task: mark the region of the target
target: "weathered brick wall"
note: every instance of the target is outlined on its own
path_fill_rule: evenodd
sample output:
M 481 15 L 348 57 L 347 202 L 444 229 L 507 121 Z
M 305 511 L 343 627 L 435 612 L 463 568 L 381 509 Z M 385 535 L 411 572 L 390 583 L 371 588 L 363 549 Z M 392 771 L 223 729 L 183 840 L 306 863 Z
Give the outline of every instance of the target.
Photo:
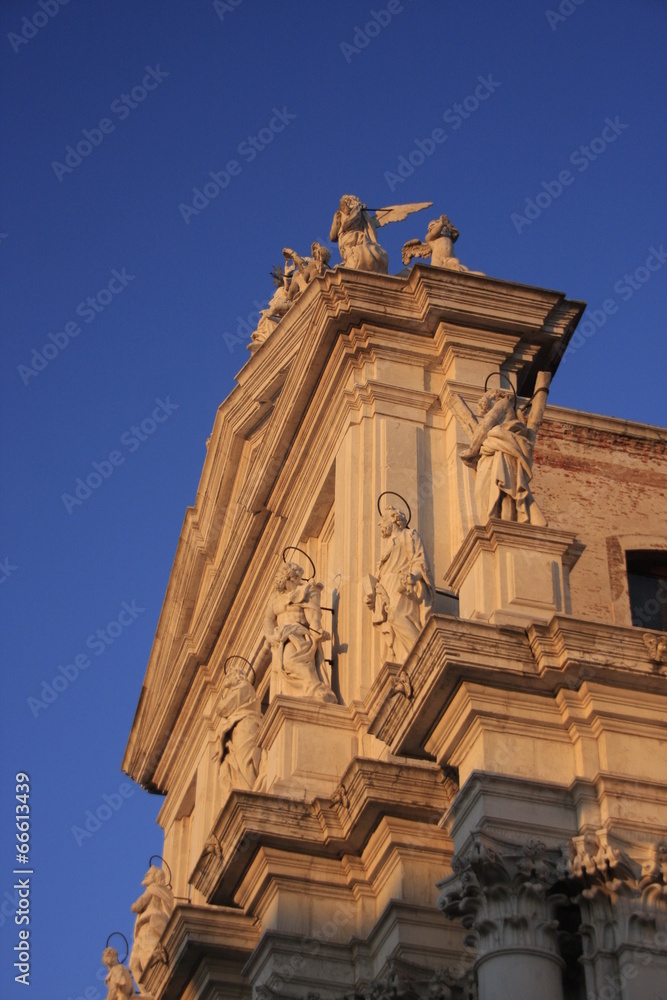
M 640 537 L 631 542 L 631 536 L 642 536 L 648 549 L 656 547 L 663 538 L 667 549 L 667 430 L 549 406 L 538 438 L 534 465 L 533 492 L 551 526 L 574 531 L 587 547 L 571 574 L 572 612 L 575 616 L 619 624 L 630 624 L 629 619 L 621 621 L 628 602 L 625 584 L 625 545 L 642 548 Z

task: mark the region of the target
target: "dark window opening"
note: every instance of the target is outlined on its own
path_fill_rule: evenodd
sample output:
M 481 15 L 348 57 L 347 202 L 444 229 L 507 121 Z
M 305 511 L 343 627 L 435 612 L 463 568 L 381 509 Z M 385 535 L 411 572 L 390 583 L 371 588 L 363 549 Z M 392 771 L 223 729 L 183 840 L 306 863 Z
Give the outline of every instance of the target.
M 583 953 L 582 939 L 580 933 L 581 916 L 578 908 L 575 904 L 568 902 L 558 906 L 554 915 L 559 922 L 558 945 L 559 953 L 564 962 L 564 966 L 562 970 L 562 979 L 564 1000 L 586 1000 L 585 972 L 581 960 Z
M 667 631 L 667 552 L 655 551 L 635 551 L 626 553 L 629 594 L 633 626 L 663 631 Z

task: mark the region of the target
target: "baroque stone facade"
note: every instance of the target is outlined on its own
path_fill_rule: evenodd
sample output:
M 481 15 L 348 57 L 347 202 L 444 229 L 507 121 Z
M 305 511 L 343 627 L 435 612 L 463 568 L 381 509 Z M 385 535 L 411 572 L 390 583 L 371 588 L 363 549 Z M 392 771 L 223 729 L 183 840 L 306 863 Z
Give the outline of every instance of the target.
M 175 905 L 159 909 L 160 939 L 135 941 L 133 969 L 141 993 L 157 1000 L 309 998 L 383 1000 L 667 1000 L 667 798 L 665 718 L 667 687 L 662 634 L 635 624 L 625 559 L 629 552 L 666 553 L 667 442 L 660 429 L 546 405 L 546 390 L 584 308 L 559 293 L 484 277 L 452 265 L 453 228 L 443 215 L 431 234 L 431 264 L 416 263 L 406 275 L 387 275 L 372 210 L 348 198 L 334 220 L 346 266 L 296 260 L 303 282 L 285 310 L 276 312 L 216 417 L 195 505 L 188 509 L 123 767 L 144 789 L 165 796 L 159 818 Z M 488 405 L 472 417 L 492 375 L 496 378 Z

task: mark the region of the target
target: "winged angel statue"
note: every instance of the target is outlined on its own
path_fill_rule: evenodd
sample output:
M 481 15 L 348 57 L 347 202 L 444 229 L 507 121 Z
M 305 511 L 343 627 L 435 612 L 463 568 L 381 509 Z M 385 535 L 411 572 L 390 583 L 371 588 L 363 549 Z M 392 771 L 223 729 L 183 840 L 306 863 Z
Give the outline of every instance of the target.
M 432 265 L 458 271 L 481 275 L 480 271 L 471 271 L 458 260 L 454 253 L 454 244 L 459 237 L 459 232 L 446 215 L 442 215 L 437 219 L 431 221 L 428 226 L 424 242 L 418 239 L 409 240 L 402 246 L 402 262 L 407 266 L 414 257 L 431 258 Z
M 515 390 L 491 389 L 485 392 L 478 403 L 478 414 L 474 415 L 463 398 L 457 394 L 451 395 L 450 404 L 459 423 L 471 435 L 470 447 L 459 454 L 460 459 L 475 472 L 475 499 L 479 524 L 485 524 L 491 517 L 543 526 L 547 523 L 530 490 L 535 443 L 544 413 L 551 376 L 547 370 L 537 373 L 533 398 L 518 407 Z
M 346 267 L 386 274 L 388 270 L 389 257 L 387 251 L 377 242 L 377 229 L 391 222 L 403 221 L 408 215 L 431 206 L 432 202 L 406 204 L 375 209 L 369 209 L 356 195 L 344 195 L 340 200 L 340 207 L 335 213 L 329 238 L 338 244 L 343 263 Z

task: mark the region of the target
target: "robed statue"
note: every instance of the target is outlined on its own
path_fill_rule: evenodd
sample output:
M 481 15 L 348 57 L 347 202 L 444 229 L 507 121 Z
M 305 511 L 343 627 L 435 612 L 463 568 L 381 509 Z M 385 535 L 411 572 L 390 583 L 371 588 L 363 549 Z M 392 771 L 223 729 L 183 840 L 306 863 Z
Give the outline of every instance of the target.
M 137 914 L 134 930 L 134 939 L 129 961 L 130 968 L 137 984 L 141 976 L 149 964 L 168 922 L 175 905 L 173 893 L 167 882 L 164 869 L 151 865 L 142 882 L 145 890 L 141 897 L 132 904 L 131 911 Z
M 397 662 L 403 662 L 413 646 L 431 613 L 435 592 L 434 579 L 421 537 L 417 531 L 408 527 L 406 515 L 394 506 L 386 505 L 379 527 L 382 540 L 381 553 L 375 576 L 369 575 L 364 582 L 365 602 L 373 612 L 373 624 L 383 635 L 393 659 Z
M 402 221 L 410 214 L 431 206 L 433 202 L 407 204 L 371 210 L 354 195 L 344 195 L 340 200 L 339 208 L 334 215 L 330 235 L 331 240 L 338 243 L 344 266 L 351 268 L 386 274 L 388 270 L 389 257 L 387 251 L 379 245 L 377 238 L 377 229 L 389 223 Z
M 452 397 L 453 409 L 458 420 L 471 436 L 470 447 L 459 454 L 461 460 L 475 471 L 475 500 L 478 522 L 482 524 L 493 518 L 545 526 L 547 522 L 530 489 L 535 443 L 545 409 L 551 376 L 548 371 L 538 372 L 533 398 L 519 407 L 514 390 L 490 389 L 479 399 L 476 417 L 459 395 Z
M 284 562 L 277 574 L 265 613 L 264 632 L 266 643 L 272 654 L 272 664 L 278 692 L 333 703 L 338 701 L 330 685 L 330 675 L 321 644 L 330 638 L 329 632 L 323 628 L 321 616 L 321 583 L 304 579 L 304 570 L 295 562 Z

